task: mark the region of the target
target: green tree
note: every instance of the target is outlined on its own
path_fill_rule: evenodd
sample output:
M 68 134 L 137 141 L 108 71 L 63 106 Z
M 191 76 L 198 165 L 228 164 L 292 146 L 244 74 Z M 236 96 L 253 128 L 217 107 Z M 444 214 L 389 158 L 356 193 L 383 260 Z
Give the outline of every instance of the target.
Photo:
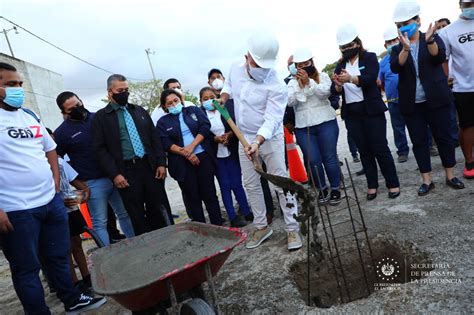
M 328 74 L 331 78 L 333 74 L 337 64 L 337 61 L 335 62 L 331 64 L 327 64 L 322 70 L 324 72 Z
M 141 82 L 129 82 L 129 89 L 130 93 L 129 100 L 130 103 L 138 105 L 147 109 L 150 113 L 158 106 L 160 106 L 160 97 L 162 90 L 163 81 L 159 79 L 157 80 L 153 80 Z
M 156 107 L 160 106 L 160 97 L 163 90 L 163 81 L 160 79 L 156 80 L 153 80 L 141 82 L 130 82 L 129 85 L 130 96 L 129 99 L 130 103 L 138 105 L 144 107 L 150 114 Z M 184 91 L 185 100 L 197 104 L 199 99 L 189 91 Z

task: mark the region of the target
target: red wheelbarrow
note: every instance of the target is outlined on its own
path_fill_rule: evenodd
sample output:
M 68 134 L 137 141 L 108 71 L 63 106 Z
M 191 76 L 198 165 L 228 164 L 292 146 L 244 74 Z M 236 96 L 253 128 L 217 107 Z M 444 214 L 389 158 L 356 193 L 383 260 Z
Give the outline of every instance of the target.
M 166 301 L 166 305 L 171 305 L 173 312 L 178 312 L 178 298 L 207 281 L 210 289 L 213 308 L 215 313 L 219 313 L 215 288 L 213 279 L 234 248 L 246 240 L 246 233 L 239 229 L 223 227 L 194 222 L 189 222 L 170 226 L 119 242 L 110 246 L 100 248 L 92 253 L 90 259 L 92 284 L 96 293 L 111 297 L 123 306 L 135 313 L 152 308 Z M 195 300 L 194 304 L 202 307 L 202 303 L 208 304 L 201 300 Z M 192 301 L 186 305 L 194 305 Z

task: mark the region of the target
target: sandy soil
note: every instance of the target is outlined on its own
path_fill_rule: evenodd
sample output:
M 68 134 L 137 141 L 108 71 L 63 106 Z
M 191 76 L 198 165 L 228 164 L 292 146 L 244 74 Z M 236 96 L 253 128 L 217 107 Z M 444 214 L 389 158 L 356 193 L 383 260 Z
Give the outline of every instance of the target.
M 289 253 L 286 247 L 286 235 L 282 219 L 279 213 L 272 225 L 274 235 L 258 249 L 246 250 L 242 245 L 234 251 L 219 273 L 216 281 L 221 311 L 225 314 L 310 314 L 324 312 L 358 313 L 363 312 L 401 312 L 474 313 L 473 294 L 473 218 L 474 181 L 465 181 L 466 189 L 459 191 L 450 190 L 444 183 L 444 176 L 439 158 L 433 158 L 433 175 L 436 189 L 426 197 L 418 197 L 416 191 L 419 185 L 419 177 L 415 160 L 410 151 L 409 162 L 401 164 L 396 164 L 402 187 L 402 195 L 394 200 L 389 199 L 380 174 L 379 196 L 373 201 L 360 200 L 370 239 L 375 240 L 394 239 L 400 242 L 408 242 L 427 255 L 426 263 L 439 264 L 433 271 L 448 272 L 449 276 L 432 273 L 423 282 L 402 284 L 396 291 L 378 290 L 367 298 L 326 309 L 306 306 L 305 299 L 299 290 L 292 269 L 306 259 L 306 246 L 301 250 Z M 14 291 L 7 262 L 0 252 L 0 314 L 21 314 L 21 306 Z M 167 184 L 169 195 L 175 212 L 183 213 L 181 195 L 176 184 L 169 180 Z M 105 306 L 90 314 L 131 314 L 109 298 Z M 339 152 L 341 158 L 345 157 L 351 160 L 347 145 L 344 125 L 340 123 Z M 63 313 L 63 307 L 55 297 L 47 292 L 46 300 L 54 313 Z M 359 196 L 365 196 L 366 183 L 364 176 L 355 178 L 355 184 Z M 461 176 L 463 163 L 462 152 L 457 148 L 456 175 Z M 392 132 L 388 125 L 389 142 L 395 157 Z M 360 170 L 360 164 L 349 162 L 352 172 Z

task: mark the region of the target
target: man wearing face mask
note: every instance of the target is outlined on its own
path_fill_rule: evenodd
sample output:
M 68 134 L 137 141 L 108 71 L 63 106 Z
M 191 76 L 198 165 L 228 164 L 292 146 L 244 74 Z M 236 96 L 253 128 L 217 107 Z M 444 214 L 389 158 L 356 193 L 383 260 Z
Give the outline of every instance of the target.
M 59 193 L 59 169 L 55 143 L 49 135 L 45 127 L 34 113 L 22 107 L 24 100 L 23 82 L 14 66 L 0 62 L 0 245 L 10 266 L 14 287 L 26 314 L 51 314 L 45 302 L 43 287 L 39 275 L 40 268 L 39 255 L 41 254 L 43 266 L 57 292 L 57 296 L 65 306 L 66 314 L 94 309 L 105 303 L 105 298 L 93 298 L 79 293 L 74 287 L 69 270 L 69 258 L 70 242 L 67 212 Z
M 107 81 L 109 104 L 104 108 L 98 111 L 92 121 L 92 144 L 102 169 L 118 189 L 132 222 L 135 234 L 139 235 L 166 226 L 171 220 L 169 211 L 165 205 L 166 193 L 164 189 L 164 180 L 166 176 L 166 159 L 161 142 L 149 115 L 142 107 L 128 103 L 129 92 L 127 79 L 118 73 L 109 77 Z
M 177 79 L 173 78 L 169 78 L 164 82 L 163 86 L 163 90 L 170 89 L 176 90 L 180 95 L 185 96 L 180 82 Z M 152 111 L 151 118 L 155 127 L 159 119 L 165 115 L 166 113 L 161 106 L 158 106 Z M 186 107 L 191 106 L 195 106 L 197 105 L 193 103 L 185 100 L 183 103 L 185 108 Z
M 65 119 L 63 123 L 55 130 L 54 135 L 57 145 L 57 151 L 60 156 L 69 155 L 71 165 L 78 173 L 78 179 L 86 182 L 91 191 L 91 197 L 87 203 L 91 217 L 93 227 L 105 245 L 109 245 L 110 241 L 107 229 L 107 223 L 108 219 L 107 210 L 108 203 L 110 203 L 119 221 L 122 230 L 126 237 L 134 237 L 133 227 L 118 191 L 114 186 L 112 182 L 100 167 L 96 155 L 91 146 L 92 138 L 91 132 L 93 119 L 95 114 L 88 111 L 77 95 L 72 92 L 66 91 L 59 94 L 55 100 Z
M 461 0 L 459 4 L 462 12 L 459 18 L 450 25 L 439 31 L 439 35 L 443 40 L 446 46 L 446 57 L 450 59 L 448 68 L 448 59 L 444 64 L 446 74 L 453 78 L 453 90 L 456 108 L 458 113 L 460 130 L 460 142 L 465 160 L 465 165 L 463 173 L 465 178 L 470 179 L 474 179 L 474 157 L 473 153 L 474 141 L 474 37 L 474 0 Z
M 427 195 L 434 187 L 431 176 L 431 165 L 429 149 L 429 141 L 426 129 L 430 127 L 437 144 L 440 156 L 445 172 L 447 186 L 456 189 L 463 189 L 464 185 L 454 174 L 454 167 L 456 163 L 455 154 L 455 144 L 451 136 L 451 126 L 450 121 L 453 97 L 448 85 L 447 78 L 441 65 L 446 61 L 446 49 L 442 39 L 435 33 L 437 25 L 430 24 L 426 33 L 420 32 L 420 7 L 416 1 L 400 1 L 394 11 L 393 19 L 399 30 L 399 45 L 393 47 L 390 57 L 391 70 L 399 75 L 399 82 L 398 86 L 400 110 L 405 120 L 413 146 L 413 150 L 422 178 L 422 183 L 418 191 L 419 196 Z
M 398 103 L 398 75 L 393 73 L 390 68 L 390 55 L 392 48 L 399 44 L 398 35 L 398 29 L 393 25 L 386 29 L 383 35 L 385 42 L 384 46 L 387 50 L 387 53 L 384 58 L 380 61 L 379 78 L 381 84 L 381 88 L 384 89 L 387 100 L 394 137 L 395 146 L 397 147 L 398 162 L 403 163 L 408 160 L 409 149 L 405 129 L 405 122 L 401 114 Z
M 283 116 L 288 100 L 287 88 L 277 76 L 276 72 L 273 68 L 276 64 L 279 45 L 277 39 L 271 34 L 259 30 L 251 36 L 248 42 L 248 52 L 245 56 L 245 62 L 238 62 L 233 64 L 221 94 L 220 103 L 224 104 L 230 97 L 234 99 L 236 123 L 250 144 L 247 148 L 239 147 L 239 157 L 243 174 L 244 183 L 254 215 L 254 222 L 255 229 L 249 238 L 246 247 L 255 248 L 272 235 L 273 231 L 268 226 L 262 189 L 260 182 L 260 176 L 255 170 L 251 160 L 255 158 L 262 159 L 266 164 L 268 173 L 287 177 L 284 153 L 283 124 Z M 274 187 L 279 196 L 280 207 L 283 211 L 288 239 L 288 250 L 301 248 L 302 244 L 299 232 L 299 223 L 293 218 L 297 211 L 297 203 L 295 197 L 287 191 L 286 195 L 280 187 Z

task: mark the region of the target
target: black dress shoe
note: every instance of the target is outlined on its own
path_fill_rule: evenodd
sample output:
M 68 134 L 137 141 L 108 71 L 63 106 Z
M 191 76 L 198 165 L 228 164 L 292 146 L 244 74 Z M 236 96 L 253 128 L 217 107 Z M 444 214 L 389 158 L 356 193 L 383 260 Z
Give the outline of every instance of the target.
M 377 192 L 373 193 L 367 193 L 367 200 L 372 201 L 370 200 L 374 200 L 377 196 Z
M 446 179 L 446 184 L 451 187 L 455 189 L 461 189 L 465 188 L 464 184 L 458 178 L 454 177 L 450 180 Z
M 358 176 L 364 175 L 365 173 L 364 169 L 362 169 L 356 172 L 357 177 Z
M 390 199 L 394 199 L 400 196 L 400 191 L 396 191 L 398 192 L 390 192 L 389 191 L 388 196 Z
M 433 182 L 432 182 L 428 185 L 424 183 L 423 183 L 418 190 L 418 194 L 419 196 L 423 196 L 428 194 L 430 190 L 434 189 L 435 187 Z

